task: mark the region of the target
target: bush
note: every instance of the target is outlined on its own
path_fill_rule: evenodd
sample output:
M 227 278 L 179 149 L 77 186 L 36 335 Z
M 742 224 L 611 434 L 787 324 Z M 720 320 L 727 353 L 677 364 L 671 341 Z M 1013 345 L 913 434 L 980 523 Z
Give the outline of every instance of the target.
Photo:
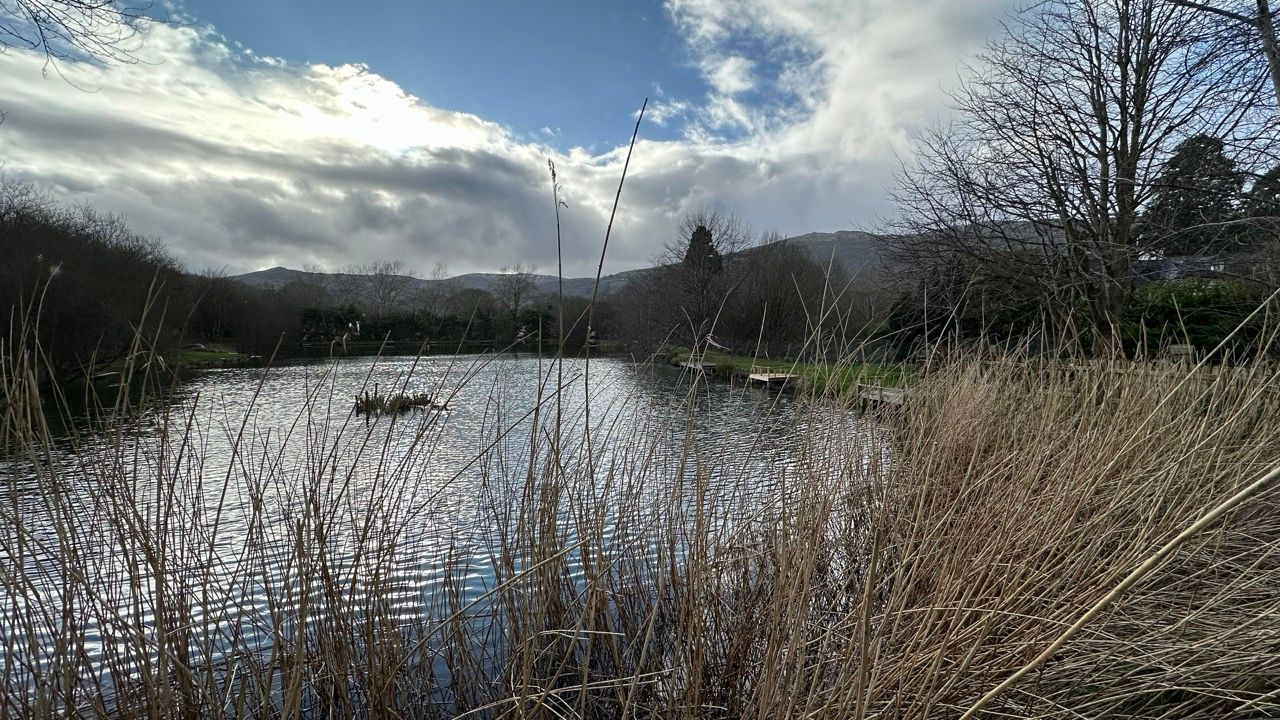
M 1150 283 L 1137 289 L 1126 312 L 1125 334 L 1131 351 L 1140 356 L 1153 356 L 1169 344 L 1189 344 L 1202 352 L 1212 350 L 1232 335 L 1226 349 L 1235 357 L 1247 357 L 1256 354 L 1262 314 L 1250 321 L 1245 321 L 1266 297 L 1260 286 L 1239 281 L 1215 278 L 1190 277 L 1174 280 Z

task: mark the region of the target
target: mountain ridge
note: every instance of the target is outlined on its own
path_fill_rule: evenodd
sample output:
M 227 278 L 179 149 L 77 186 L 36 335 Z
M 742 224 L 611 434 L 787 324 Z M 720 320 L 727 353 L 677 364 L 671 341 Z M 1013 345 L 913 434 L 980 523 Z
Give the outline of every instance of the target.
M 884 268 L 887 262 L 879 246 L 881 236 L 861 231 L 836 231 L 832 232 L 812 232 L 774 242 L 800 246 L 814 261 L 823 266 L 833 262 L 851 274 L 874 275 Z M 232 276 L 228 278 L 253 287 L 265 289 L 282 289 L 290 284 L 319 277 L 319 284 L 330 290 L 338 289 L 343 283 L 370 276 L 347 273 L 315 273 L 277 266 Z M 436 280 L 408 275 L 392 276 L 405 284 L 410 294 L 425 290 L 435 283 L 444 282 L 452 283 L 459 289 L 478 289 L 492 292 L 495 283 L 502 273 L 468 273 L 441 280 Z M 599 293 L 602 298 L 616 293 L 632 281 L 657 268 L 649 267 L 623 271 L 601 276 Z M 590 297 L 595 283 L 595 277 L 565 277 L 564 292 L 566 296 Z M 535 294 L 554 294 L 558 288 L 557 276 L 534 273 L 533 277 Z M 739 253 L 751 253 L 774 243 L 745 249 Z

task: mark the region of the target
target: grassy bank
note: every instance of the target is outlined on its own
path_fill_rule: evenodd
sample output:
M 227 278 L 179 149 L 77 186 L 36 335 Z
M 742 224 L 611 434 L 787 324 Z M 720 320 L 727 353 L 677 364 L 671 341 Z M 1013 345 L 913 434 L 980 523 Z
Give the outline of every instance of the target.
M 156 354 L 144 352 L 141 356 L 135 353 L 132 361 L 127 357 L 116 360 L 102 367 L 103 372 L 118 373 L 148 365 L 157 360 L 154 368 L 173 370 L 192 369 L 245 364 L 252 360 L 259 365 L 262 358 L 256 356 L 252 357 L 240 353 L 230 346 L 218 344 L 210 345 L 190 345 Z
M 165 356 L 165 361 L 174 367 L 197 367 L 214 366 L 231 362 L 238 362 L 248 358 L 229 346 L 219 345 L 191 346 L 183 348 Z
M 477 432 L 474 460 L 485 474 L 474 501 L 494 543 L 481 558 L 459 543 L 439 559 L 451 572 L 430 600 L 403 577 L 418 526 L 450 517 L 432 448 L 444 420 L 432 413 L 404 426 L 416 439 L 407 455 L 389 452 L 371 427 L 335 411 L 326 377 L 305 388 L 294 426 L 319 429 L 294 438 L 254 433 L 250 407 L 218 429 L 236 439 L 231 458 L 206 456 L 197 415 L 182 405 L 145 420 L 156 436 L 141 446 L 126 409 L 104 409 L 99 439 L 61 454 L 40 418 L 28 353 L 19 343 L 0 365 L 6 398 L 0 433 L 10 494 L 0 508 L 0 545 L 9 563 L 0 588 L 0 675 L 7 691 L 0 714 L 12 717 L 298 717 L 960 717 L 985 701 L 982 717 L 1262 718 L 1280 714 L 1280 514 L 1273 487 L 1223 505 L 1280 459 L 1280 402 L 1274 370 L 1258 365 L 1190 379 L 1176 366 L 1131 373 L 1123 362 L 1066 369 L 1033 367 L 1014 358 L 990 362 L 954 361 L 915 381 L 906 411 L 872 424 L 828 401 L 801 416 L 797 463 L 749 473 L 739 454 L 710 455 L 689 436 L 675 456 L 657 453 L 652 438 L 620 432 L 608 419 L 557 417 L 553 393 L 540 394 L 540 414 L 518 442 L 529 454 L 517 457 L 501 436 L 519 425 L 522 407 Z M 467 570 L 479 562 L 493 565 L 492 583 L 480 591 L 467 585 Z M 289 441 L 307 447 L 297 462 L 280 462 Z M 1197 532 L 1185 532 L 1217 510 L 1221 514 Z M 688 413 L 709 412 L 691 397 Z
M 878 385 L 892 387 L 904 387 L 912 382 L 914 375 L 909 367 L 902 365 L 889 365 L 843 360 L 827 363 L 802 362 L 794 360 L 759 358 L 708 350 L 702 356 L 703 361 L 716 366 L 709 374 L 716 377 L 744 380 L 754 367 L 767 372 L 791 373 L 800 376 L 797 385 L 812 394 L 831 397 L 847 397 L 861 384 Z M 664 356 L 671 365 L 679 365 L 689 360 L 691 350 L 683 345 L 666 349 Z

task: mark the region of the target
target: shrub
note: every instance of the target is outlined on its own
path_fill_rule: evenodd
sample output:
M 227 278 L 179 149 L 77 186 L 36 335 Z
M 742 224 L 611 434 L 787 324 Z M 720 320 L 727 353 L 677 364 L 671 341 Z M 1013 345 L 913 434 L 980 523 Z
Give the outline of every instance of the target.
M 1126 338 L 1134 352 L 1149 357 L 1158 353 L 1161 348 L 1170 344 L 1191 344 L 1200 352 L 1210 351 L 1231 336 L 1226 349 L 1237 358 L 1257 353 L 1262 320 L 1261 314 L 1252 321 L 1245 321 L 1267 296 L 1258 285 L 1229 279 L 1189 277 L 1175 280 L 1155 282 L 1137 288 L 1126 312 Z

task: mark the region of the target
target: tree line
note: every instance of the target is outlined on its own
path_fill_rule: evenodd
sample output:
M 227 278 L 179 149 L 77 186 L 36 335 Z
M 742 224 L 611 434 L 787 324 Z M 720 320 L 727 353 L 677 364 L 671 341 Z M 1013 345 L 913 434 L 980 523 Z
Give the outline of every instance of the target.
M 438 264 L 425 282 L 419 282 L 401 262 L 392 261 L 350 268 L 336 276 L 313 269 L 279 290 L 305 309 L 299 331 L 304 341 L 326 341 L 359 324 L 361 337 L 407 339 L 467 337 L 494 341 L 497 346 L 531 347 L 537 342 L 550 346 L 559 342 L 562 317 L 566 349 L 573 353 L 591 341 L 652 351 L 665 344 L 704 345 L 707 341 L 742 352 L 798 352 L 809 339 L 825 335 L 832 344 L 847 341 L 871 324 L 878 292 L 865 282 L 855 282 L 840 266 L 824 266 L 774 232 L 758 233 L 734 214 L 703 209 L 686 214 L 653 260 L 653 268 L 635 273 L 621 290 L 598 298 L 590 314 L 591 298 L 569 295 L 561 298 L 556 290 L 540 289 L 535 267 L 519 264 L 503 268 L 486 289 L 461 286 Z
M 140 351 L 167 353 L 194 338 L 210 340 L 232 338 L 247 352 L 269 353 L 289 325 L 292 312 L 273 293 L 252 291 L 215 274 L 195 274 L 185 271 L 159 240 L 132 233 L 123 218 L 84 206 L 63 208 L 30 184 L 0 181 L 0 303 L 9 310 L 8 347 L 12 352 L 22 331 L 37 332 L 43 354 L 40 365 L 54 378 L 74 378 L 122 359 L 137 346 Z
M 421 290 L 415 291 L 402 261 L 386 261 L 325 275 L 315 268 L 283 287 L 255 288 L 216 272 L 189 273 L 158 239 L 144 237 L 130 230 L 124 218 L 86 206 L 64 207 L 30 184 L 0 181 L 0 302 L 9 309 L 8 350 L 14 350 L 23 331 L 37 334 L 43 366 L 51 379 L 75 379 L 117 363 L 136 350 L 170 357 L 185 346 L 219 344 L 246 354 L 283 357 L 303 353 L 308 345 L 344 347 L 354 342 L 439 340 L 438 350 L 464 340 L 484 342 L 493 347 L 534 347 L 540 337 L 556 337 L 555 314 L 549 298 L 534 292 L 533 268 L 521 265 L 506 268 L 489 290 L 460 287 L 439 264 Z M 568 343 L 584 344 L 586 329 L 568 329 Z M 582 298 L 567 298 L 569 310 L 585 306 Z M 596 313 L 607 321 L 609 312 Z
M 871 324 L 873 293 L 836 266 L 824 266 L 774 233 L 758 234 L 732 214 L 700 210 L 687 216 L 655 259 L 655 267 L 637 274 L 622 290 L 600 298 L 589 314 L 590 299 L 542 291 L 533 266 L 513 265 L 494 276 L 488 288 L 464 287 L 438 263 L 426 278 L 416 278 L 401 260 L 384 261 L 328 273 L 311 266 L 282 287 L 258 288 L 216 273 L 187 272 L 159 241 L 132 232 L 123 218 L 86 207 L 62 207 L 28 183 L 0 183 L 0 293 L 11 314 L 11 338 L 20 326 L 37 331 L 51 376 L 68 380 L 119 362 L 141 340 L 144 350 L 166 355 L 192 344 L 229 346 L 247 354 L 285 356 L 306 352 L 326 354 L 394 341 L 447 352 L 459 346 L 520 349 L 553 348 L 561 341 L 560 318 L 564 319 L 563 339 L 568 353 L 603 342 L 651 351 L 665 344 L 713 344 L 745 352 L 797 354 L 815 334 L 838 344 Z
M 378 343 L 385 341 L 434 341 L 437 346 L 480 341 L 501 347 L 516 343 L 516 348 L 548 344 L 559 337 L 557 306 L 551 295 L 539 292 L 535 266 L 518 264 L 505 267 L 493 277 L 489 288 L 466 287 L 450 276 L 444 263 L 437 263 L 426 278 L 419 278 L 401 260 L 390 260 L 349 267 L 338 273 L 327 273 L 316 267 L 308 268 L 301 277 L 280 287 L 278 291 L 302 310 L 297 332 L 302 343 L 326 343 L 343 338 Z M 565 325 L 566 344 L 579 346 L 586 341 L 586 328 Z M 571 297 L 565 300 L 570 310 L 585 304 L 584 298 Z
M 950 338 L 1032 342 L 1045 351 L 1101 355 L 1149 353 L 1175 341 L 1207 347 L 1223 341 L 1277 285 L 1280 154 L 1275 151 L 1280 98 L 1272 12 L 1265 1 L 1247 9 L 1178 0 L 1044 0 L 1014 13 L 953 91 L 951 122 L 921 134 L 917 156 L 900 176 L 895 193 L 900 219 L 883 243 L 896 261 L 898 298 L 884 318 L 876 316 L 872 291 L 856 286 L 840 268 L 826 268 L 787 243 L 767 242 L 728 213 L 693 212 L 670 238 L 653 269 L 599 304 L 588 329 L 579 309 L 563 314 L 577 344 L 593 336 L 652 344 L 713 342 L 734 349 L 864 337 L 881 322 L 904 343 Z M 339 285 L 302 282 L 256 294 L 209 276 L 185 275 L 158 247 L 130 236 L 122 224 L 87 211 L 58 211 L 26 194 L 15 232 L 93 238 L 87 245 L 156 280 L 167 290 L 166 315 L 186 314 L 184 329 L 257 347 L 268 338 L 318 342 L 343 336 L 357 322 L 364 338 L 486 337 L 500 342 L 559 333 L 555 299 L 538 294 L 528 268 L 508 268 L 489 289 L 452 288 L 442 276 L 423 297 L 402 298 L 395 261 L 347 273 Z M 91 312 L 48 317 L 55 341 L 110 353 L 129 325 L 109 297 L 135 294 L 148 283 L 112 281 L 108 271 Z M 30 299 L 42 278 L 51 292 L 60 285 L 33 255 L 6 265 L 11 296 Z M 1247 345 L 1257 333 L 1248 323 L 1233 339 Z M 261 312 L 230 312 L 257 302 Z
M 703 209 L 688 213 L 654 262 L 654 269 L 631 282 L 611 300 L 616 309 L 616 333 L 651 349 L 664 342 L 692 347 L 720 347 L 746 354 L 777 354 L 787 356 L 847 349 L 875 327 L 880 288 L 863 279 L 855 278 L 839 265 L 814 259 L 804 248 L 784 240 L 778 232 L 757 233 L 733 213 Z

